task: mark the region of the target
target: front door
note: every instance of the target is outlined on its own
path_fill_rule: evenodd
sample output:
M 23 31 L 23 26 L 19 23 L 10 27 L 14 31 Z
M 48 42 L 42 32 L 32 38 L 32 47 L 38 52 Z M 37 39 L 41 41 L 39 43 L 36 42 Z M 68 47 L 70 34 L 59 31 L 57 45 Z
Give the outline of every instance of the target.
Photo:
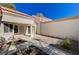
M 18 26 L 16 24 L 14 27 L 14 33 L 17 34 L 18 32 Z

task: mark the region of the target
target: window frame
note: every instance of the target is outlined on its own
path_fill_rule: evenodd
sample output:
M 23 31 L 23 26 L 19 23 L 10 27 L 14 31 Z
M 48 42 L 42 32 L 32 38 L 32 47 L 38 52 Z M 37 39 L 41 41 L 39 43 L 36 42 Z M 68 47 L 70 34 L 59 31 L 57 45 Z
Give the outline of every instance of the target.
M 28 26 L 28 34 L 31 34 L 31 26 Z
M 13 32 L 13 24 L 9 24 L 10 30 L 9 28 L 10 32 Z M 11 28 L 11 26 L 12 26 L 12 27 Z
M 14 32 L 13 31 L 13 24 L 4 23 L 4 33 Z M 9 26 L 12 25 L 12 28 Z

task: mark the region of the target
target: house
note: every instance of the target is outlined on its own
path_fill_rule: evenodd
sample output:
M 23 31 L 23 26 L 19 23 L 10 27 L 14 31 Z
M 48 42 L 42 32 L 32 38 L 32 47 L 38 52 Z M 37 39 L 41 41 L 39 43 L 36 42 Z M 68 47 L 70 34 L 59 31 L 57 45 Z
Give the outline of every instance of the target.
M 77 40 L 78 40 L 79 36 L 79 27 L 78 29 L 79 25 L 79 16 L 68 18 L 64 18 L 59 20 L 55 20 L 51 21 L 53 20 L 45 17 L 39 17 L 34 15 L 32 16 L 22 13 L 18 11 L 14 10 L 4 7 L 0 7 L 0 36 L 2 37 L 6 37 L 4 38 L 8 37 L 8 38 L 14 35 L 20 35 L 20 34 L 32 37 L 34 37 L 35 34 L 40 34 L 48 36 L 50 36 L 58 38 L 71 38 Z
M 22 13 L 18 11 L 17 11 L 4 7 L 1 6 L 0 9 L 0 36 L 3 37 L 9 37 L 13 35 L 24 34 L 22 35 L 27 35 L 31 37 L 34 37 L 34 35 L 36 32 L 36 27 L 35 18 L 32 17 L 32 16 Z

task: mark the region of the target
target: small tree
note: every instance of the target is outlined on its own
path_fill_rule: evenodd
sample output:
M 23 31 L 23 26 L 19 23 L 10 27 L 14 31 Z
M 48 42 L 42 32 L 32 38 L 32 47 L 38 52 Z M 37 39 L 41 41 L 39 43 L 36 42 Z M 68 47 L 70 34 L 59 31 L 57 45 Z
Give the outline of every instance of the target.
M 45 16 L 41 13 L 37 13 L 36 16 L 40 17 L 40 21 L 44 21 L 43 17 Z
M 41 13 L 37 13 L 36 16 L 43 17 L 45 16 Z
M 71 49 L 72 45 L 73 42 L 71 38 L 65 38 L 61 45 L 65 48 L 69 50 Z
M 0 5 L 8 8 L 13 9 L 15 10 L 16 8 L 14 4 L 12 3 L 0 3 Z

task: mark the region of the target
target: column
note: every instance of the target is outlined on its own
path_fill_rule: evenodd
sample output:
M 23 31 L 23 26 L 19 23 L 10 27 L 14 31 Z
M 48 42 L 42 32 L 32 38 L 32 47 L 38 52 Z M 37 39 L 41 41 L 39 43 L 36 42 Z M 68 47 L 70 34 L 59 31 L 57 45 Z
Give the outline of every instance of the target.
M 31 24 L 30 29 L 31 33 L 31 37 L 33 37 L 32 26 Z

